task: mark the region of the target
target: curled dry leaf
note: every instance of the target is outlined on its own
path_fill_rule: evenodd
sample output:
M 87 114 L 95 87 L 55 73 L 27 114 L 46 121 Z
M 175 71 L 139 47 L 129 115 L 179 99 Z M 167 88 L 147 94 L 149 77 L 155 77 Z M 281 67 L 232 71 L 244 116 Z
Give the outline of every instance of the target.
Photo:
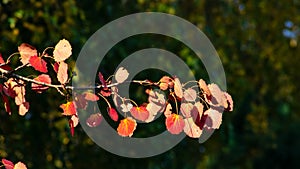
M 181 83 L 179 79 L 180 78 L 175 77 L 174 80 L 174 91 L 176 96 L 181 99 L 183 96 L 183 92 Z
M 200 127 L 196 125 L 192 117 L 184 119 L 185 124 L 184 128 L 184 132 L 190 137 L 195 138 L 199 138 L 201 136 L 202 132 L 203 131 L 199 128 Z
M 226 111 L 233 111 L 233 101 L 231 95 L 230 95 L 226 92 L 224 92 L 224 94 L 226 98 L 228 106 L 226 107 L 225 108 Z
M 29 63 L 29 58 L 30 60 L 31 56 L 37 56 L 38 54 L 36 49 L 30 45 L 25 43 L 22 43 L 18 48 L 18 50 L 21 56 L 20 55 L 20 60 L 22 63 L 24 65 Z
M 142 106 L 138 107 L 132 107 L 130 111 L 131 115 L 136 119 L 142 121 L 146 121 L 144 120 L 148 119 L 149 115 L 149 113 L 145 106 Z
M 75 103 L 72 101 L 70 101 L 65 104 L 60 105 L 60 109 L 61 108 L 63 109 L 63 113 L 62 114 L 66 116 L 71 116 L 76 114 L 76 110 Z
M 135 130 L 137 125 L 136 121 L 132 118 L 130 117 L 128 117 L 122 120 L 121 121 L 117 129 L 118 134 L 123 137 L 131 137 L 133 134 L 134 130 Z
M 200 88 L 201 89 L 202 89 L 204 93 L 208 96 L 212 95 L 211 94 L 209 89 L 206 83 L 203 79 L 200 79 L 198 83 L 198 84 Z
M 197 98 L 197 94 L 196 90 L 192 89 L 193 88 L 189 88 L 183 92 L 183 96 L 184 100 L 191 102 L 195 101 Z
M 94 113 L 96 114 L 92 114 L 87 118 L 86 123 L 89 127 L 96 127 L 100 125 L 102 121 L 103 118 L 101 114 L 99 113 Z
M 173 114 L 175 113 L 172 114 L 166 118 L 165 124 L 167 128 L 168 131 L 172 134 L 177 134 L 181 133 L 185 125 L 185 123 L 182 116 L 177 114 Z
M 128 78 L 129 74 L 127 70 L 123 67 L 120 67 L 116 72 L 114 78 L 115 76 L 115 80 L 119 83 L 122 83 Z
M 54 60 L 57 62 L 61 62 L 67 59 L 71 56 L 72 52 L 72 48 L 70 44 L 66 39 L 63 39 L 61 40 L 57 43 L 53 52 Z
M 46 84 L 51 84 L 51 79 L 49 75 L 45 74 L 42 74 L 37 77 L 32 80 L 34 80 L 40 82 L 42 82 Z M 36 91 L 38 93 L 42 93 L 42 91 L 46 90 L 50 87 L 38 84 L 32 83 L 32 90 Z
M 36 70 L 42 72 L 42 73 L 46 73 L 48 72 L 47 67 L 47 62 L 42 59 L 43 58 L 36 56 L 38 55 L 33 55 L 35 56 L 31 56 L 29 60 L 30 65 Z
M 118 121 L 118 115 L 117 111 L 113 108 L 112 107 L 108 107 L 107 110 L 110 117 L 113 121 Z
M 64 62 L 60 62 L 59 65 L 58 69 L 57 76 L 58 81 L 62 84 L 65 84 L 67 82 L 68 78 L 68 71 L 67 73 L 68 69 L 68 64 L 67 64 Z

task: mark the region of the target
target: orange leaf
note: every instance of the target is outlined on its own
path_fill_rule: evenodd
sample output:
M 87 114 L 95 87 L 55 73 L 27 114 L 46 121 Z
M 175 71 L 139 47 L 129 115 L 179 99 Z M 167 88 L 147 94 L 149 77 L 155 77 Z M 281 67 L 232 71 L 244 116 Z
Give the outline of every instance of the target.
M 64 40 L 60 40 L 55 47 L 55 48 L 53 52 L 54 60 L 57 62 L 61 62 L 65 60 L 71 56 L 72 52 L 72 48 L 70 44 L 67 40 L 63 39 Z
M 76 114 L 76 110 L 75 105 L 73 101 L 70 101 L 65 104 L 60 105 L 60 108 L 62 108 L 64 112 L 62 114 L 67 116 L 71 116 Z
M 64 62 L 60 62 L 59 65 L 57 75 L 58 80 L 61 84 L 65 84 L 67 82 L 68 78 L 68 71 L 67 73 L 68 69 L 68 64 L 67 64 Z
M 96 94 L 88 92 L 85 92 L 84 95 L 86 100 L 93 101 L 98 101 L 99 99 L 99 98 Z
M 175 113 L 172 114 L 166 118 L 166 122 L 165 123 L 168 131 L 173 134 L 177 134 L 181 133 L 185 125 L 185 123 L 182 116 L 177 114 L 173 114 Z
M 118 121 L 118 115 L 117 111 L 113 108 L 108 108 L 107 110 L 109 115 L 112 120 L 117 121 Z
M 28 112 L 29 108 L 29 102 L 25 102 L 20 105 L 19 106 L 19 115 L 23 116 Z
M 34 80 L 40 82 L 46 83 L 47 84 L 51 84 L 51 79 L 49 75 L 46 74 L 42 74 L 37 77 L 32 80 Z M 32 84 L 32 90 L 37 91 L 35 92 L 40 93 L 45 90 L 49 88 L 46 86 L 33 83 Z
M 27 169 L 26 165 L 21 162 L 19 162 L 15 164 L 14 169 Z
M 30 57 L 29 62 L 34 69 L 43 73 L 47 73 L 48 72 L 47 68 L 47 64 L 42 58 L 37 56 L 38 55 L 35 55 Z
M 182 98 L 183 97 L 183 93 L 181 83 L 179 79 L 180 78 L 175 77 L 177 78 L 174 78 L 174 90 L 175 94 L 178 98 Z
M 12 162 L 8 160 L 3 158 L 2 161 L 3 166 L 4 164 L 5 169 L 14 169 L 14 165 L 13 162 Z
M 169 88 L 173 88 L 174 84 L 172 81 L 172 79 L 168 76 L 163 76 L 160 80 L 159 86 L 161 90 L 167 90 Z
M 144 121 L 149 117 L 149 113 L 145 106 L 142 106 L 138 107 L 132 107 L 130 110 L 131 114 L 135 119 L 139 120 Z
M 198 84 L 200 88 L 201 89 L 202 89 L 204 93 L 208 96 L 212 95 L 211 94 L 209 89 L 206 83 L 203 79 L 200 79 L 198 83 Z
M 37 56 L 38 54 L 36 49 L 28 44 L 24 43 L 22 43 L 18 48 L 18 50 L 21 56 L 20 59 L 22 60 L 20 60 L 22 63 L 24 65 L 29 63 L 29 60 L 31 56 Z
M 96 126 L 100 125 L 101 122 L 103 118 L 101 114 L 99 113 L 94 113 L 96 114 L 91 114 L 87 120 L 86 119 L 86 124 L 90 127 L 98 127 Z
M 128 117 L 122 120 L 121 121 L 117 129 L 117 131 L 120 136 L 127 137 L 131 137 L 133 134 L 134 130 L 135 130 L 137 125 L 136 121 L 132 118 L 130 117 Z

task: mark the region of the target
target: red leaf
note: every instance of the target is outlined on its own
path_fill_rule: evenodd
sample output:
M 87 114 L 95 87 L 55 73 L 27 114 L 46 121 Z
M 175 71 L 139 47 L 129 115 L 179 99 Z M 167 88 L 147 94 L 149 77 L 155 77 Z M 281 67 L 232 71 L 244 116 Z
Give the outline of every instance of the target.
M 72 138 L 74 135 L 74 123 L 72 119 L 70 119 L 69 122 L 70 131 Z M 73 117 L 73 116 L 72 115 L 72 117 Z
M 57 73 L 58 73 L 59 63 L 57 62 L 55 62 L 53 66 L 54 71 Z
M 71 56 L 72 52 L 72 48 L 70 44 L 67 40 L 63 39 L 64 40 L 60 40 L 55 47 L 55 48 L 53 52 L 54 60 L 57 62 L 61 62 L 65 60 Z
M 108 108 L 107 110 L 109 115 L 112 120 L 117 121 L 118 121 L 118 115 L 117 111 L 113 108 Z
M 32 80 L 34 80 L 40 82 L 42 82 L 46 84 L 51 84 L 51 79 L 49 75 L 45 74 L 42 74 L 37 77 Z M 42 91 L 47 90 L 49 87 L 46 86 L 33 83 L 32 84 L 32 90 L 36 91 L 38 93 L 42 93 Z
M 99 126 L 103 118 L 101 114 L 99 113 L 94 113 L 96 114 L 91 114 L 87 120 L 86 119 L 86 124 L 90 127 L 95 127 Z
M 99 99 L 99 98 L 96 94 L 88 92 L 85 92 L 84 95 L 86 100 L 93 101 L 98 101 Z
M 105 97 L 107 97 L 111 95 L 111 89 L 107 87 L 104 87 L 103 89 L 102 87 L 100 93 Z
M 0 55 L 0 64 L 6 63 L 5 62 L 3 58 L 1 52 Z
M 177 134 L 181 133 L 185 125 L 185 123 L 182 116 L 177 114 L 173 114 L 175 113 L 172 114 L 166 118 L 166 122 L 165 123 L 168 131 L 172 134 Z
M 27 169 L 26 165 L 21 162 L 19 162 L 15 164 L 14 169 Z
M 5 169 L 14 169 L 14 165 L 13 162 L 10 161 L 3 158 L 2 160 L 3 166 L 4 164 Z
M 18 50 L 21 56 L 20 59 L 22 60 L 20 60 L 22 63 L 24 65 L 29 63 L 29 59 L 33 56 L 37 56 L 38 54 L 36 49 L 28 44 L 24 43 L 22 43 L 18 48 Z
M 176 96 L 181 99 L 183 97 L 183 93 L 181 83 L 179 79 L 180 78 L 175 77 L 177 78 L 174 78 L 174 91 Z
M 59 65 L 57 75 L 58 80 L 61 84 L 65 84 L 67 82 L 68 78 L 68 71 L 67 73 L 68 69 L 68 64 L 67 64 L 64 62 L 60 62 Z
M 149 117 L 149 113 L 145 106 L 142 106 L 138 107 L 132 107 L 130 110 L 131 114 L 135 119 L 139 120 L 144 121 Z
M 136 121 L 132 118 L 130 117 L 128 117 L 122 120 L 121 121 L 117 129 L 117 131 L 120 136 L 127 137 L 131 137 L 133 134 L 134 130 L 135 130 L 137 125 Z
M 43 73 L 47 73 L 48 72 L 47 68 L 47 64 L 42 58 L 35 55 L 36 56 L 31 56 L 29 60 L 29 62 L 34 69 Z
M 105 89 L 107 86 L 107 84 L 101 72 L 99 72 L 98 75 L 98 77 L 101 83 L 104 87 Z
M 60 108 L 62 108 L 64 112 L 62 114 L 67 116 L 71 116 L 76 114 L 76 110 L 75 105 L 73 101 L 70 101 L 65 104 L 60 105 Z
M 190 137 L 195 138 L 199 138 L 201 136 L 202 132 L 202 130 L 197 126 L 193 120 L 193 119 L 191 116 L 190 118 L 184 119 L 185 124 L 184 128 L 184 132 Z
M 19 106 L 19 115 L 23 116 L 28 112 L 29 108 L 29 102 L 25 102 L 20 105 Z
M 6 65 L 2 65 L 4 66 L 0 66 L 0 68 L 5 69 L 3 70 L 8 70 L 8 71 L 12 70 L 10 66 Z M 5 62 L 2 57 L 2 55 L 0 52 L 0 64 L 4 64 Z

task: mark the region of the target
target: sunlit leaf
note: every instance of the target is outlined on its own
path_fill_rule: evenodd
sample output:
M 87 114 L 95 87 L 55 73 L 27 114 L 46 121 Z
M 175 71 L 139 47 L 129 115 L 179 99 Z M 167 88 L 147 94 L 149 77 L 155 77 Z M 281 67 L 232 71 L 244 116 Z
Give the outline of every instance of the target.
M 164 112 L 165 117 L 167 117 L 171 116 L 172 112 L 172 107 L 170 103 L 168 103 Z
M 204 127 L 207 127 L 209 129 L 218 129 L 220 126 L 222 122 L 222 112 L 219 112 L 218 110 L 211 108 L 210 108 L 204 112 L 205 113 L 203 114 L 208 116 L 206 120 L 205 121 Z
M 98 101 L 99 100 L 99 96 L 96 95 L 96 94 L 89 92 L 85 92 L 84 95 L 86 100 L 91 101 Z
M 223 90 L 222 92 L 218 85 L 214 84 L 209 84 L 208 87 L 210 91 L 212 96 L 211 99 L 208 99 L 207 102 L 211 105 L 218 107 L 218 106 L 227 107 L 227 100 L 225 96 Z
M 226 92 L 224 92 L 224 94 L 226 98 L 228 106 L 226 107 L 225 108 L 226 111 L 233 111 L 233 104 L 234 106 L 233 100 L 231 96 L 231 95 Z
M 65 104 L 60 105 L 60 109 L 61 108 L 63 109 L 63 113 L 62 114 L 67 116 L 71 116 L 76 114 L 76 110 L 75 105 L 73 101 L 70 101 Z
M 47 65 L 46 60 L 45 62 L 42 58 L 35 55 L 33 56 L 31 56 L 29 60 L 30 65 L 36 70 L 42 72 L 42 73 L 46 73 L 48 72 L 47 67 Z
M 183 96 L 183 92 L 181 83 L 179 79 L 180 78 L 175 77 L 174 80 L 174 90 L 175 94 L 178 98 L 182 98 Z
M 49 75 L 45 74 L 42 74 L 37 77 L 32 80 L 34 80 L 40 82 L 42 82 L 46 84 L 51 84 L 51 79 Z M 50 87 L 38 84 L 32 83 L 32 90 L 36 91 L 37 93 L 41 93 L 43 91 L 48 89 Z
M 182 116 L 177 114 L 173 114 L 175 113 L 172 114 L 166 118 L 165 124 L 167 128 L 168 131 L 172 134 L 178 134 L 182 132 L 185 125 L 185 123 Z
M 185 124 L 184 128 L 184 132 L 190 137 L 195 138 L 199 138 L 201 136 L 202 132 L 202 131 L 195 123 L 192 117 L 184 119 Z
M 172 78 L 171 78 L 168 76 L 163 76 L 160 80 L 159 86 L 161 90 L 167 90 L 169 88 L 173 88 L 174 84 Z
M 123 67 L 121 67 L 116 71 L 115 75 L 115 79 L 118 83 L 122 83 L 128 78 L 129 74 L 127 70 Z
M 94 113 L 96 114 L 92 114 L 87 118 L 86 123 L 89 127 L 96 127 L 100 125 L 102 121 L 103 118 L 101 114 L 99 113 Z
M 206 83 L 203 79 L 200 79 L 198 83 L 198 84 L 200 88 L 201 89 L 202 89 L 204 93 L 208 96 L 212 95 L 211 94 L 209 89 Z
M 31 56 L 37 56 L 38 54 L 36 49 L 30 45 L 25 43 L 22 43 L 18 48 L 18 50 L 21 56 L 20 55 L 20 60 L 22 63 L 24 65 L 29 63 L 29 60 Z
M 117 112 L 114 108 L 110 107 L 111 108 L 107 108 L 108 113 L 110 117 L 113 121 L 118 121 L 118 113 Z
M 190 88 L 186 89 L 183 93 L 183 98 L 187 101 L 191 102 L 195 101 L 197 97 L 197 93 L 196 90 L 192 89 L 193 88 Z
M 194 108 L 194 105 L 190 103 L 182 103 L 180 107 L 180 110 L 182 114 L 185 118 L 187 118 L 191 117 L 191 113 L 193 108 Z
M 59 65 L 57 75 L 58 80 L 61 84 L 65 84 L 67 82 L 68 78 L 68 71 L 67 73 L 68 69 L 68 64 L 67 64 L 64 62 L 60 62 Z
M 135 130 L 137 125 L 136 121 L 132 118 L 130 117 L 128 117 L 120 121 L 120 123 L 117 129 L 118 134 L 123 137 L 131 137 L 133 134 L 134 130 Z
M 20 162 L 19 162 L 17 163 L 16 163 L 13 169 L 27 169 L 26 165 L 24 163 Z
M 25 102 L 19 105 L 19 115 L 23 116 L 28 112 L 29 108 L 29 102 Z
M 72 115 L 71 119 L 73 122 L 74 127 L 76 127 L 79 123 L 79 119 L 77 115 Z
M 132 107 L 130 111 L 132 116 L 136 119 L 141 121 L 145 121 L 149 116 L 149 113 L 145 106 L 142 106 L 138 107 Z
M 72 52 L 72 48 L 68 40 L 64 39 L 62 40 L 61 40 L 57 43 L 53 52 L 54 60 L 57 62 L 61 62 L 67 59 L 71 56 Z

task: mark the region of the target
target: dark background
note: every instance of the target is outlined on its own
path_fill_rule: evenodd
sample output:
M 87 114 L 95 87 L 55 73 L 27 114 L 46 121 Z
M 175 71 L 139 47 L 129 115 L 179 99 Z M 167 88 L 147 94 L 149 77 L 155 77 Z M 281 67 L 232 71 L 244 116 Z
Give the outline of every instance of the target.
M 118 18 L 129 14 L 148 11 L 174 14 L 187 20 L 200 28 L 209 38 L 218 52 L 226 73 L 228 92 L 232 94 L 235 104 L 234 112 L 224 114 L 222 125 L 207 142 L 200 144 L 194 139 L 186 138 L 177 146 L 163 154 L 154 157 L 142 159 L 130 159 L 117 156 L 106 151 L 94 144 L 82 130 L 80 126 L 76 128 L 74 137 L 70 136 L 67 119 L 62 117 L 59 105 L 66 100 L 54 90 L 50 90 L 43 94 L 38 95 L 29 91 L 26 97 L 31 103 L 30 112 L 24 117 L 19 116 L 15 107 L 11 116 L 7 115 L 1 103 L 0 122 L 0 157 L 7 158 L 15 162 L 22 161 L 30 168 L 38 169 L 70 168 L 74 169 L 119 168 L 146 168 L 153 169 L 164 168 L 193 169 L 224 168 L 237 169 L 270 168 L 274 169 L 285 168 L 297 168 L 300 154 L 300 137 L 299 90 L 299 49 L 300 0 L 279 1 L 275 0 L 254 0 L 250 1 L 238 0 L 193 0 L 189 1 L 179 0 L 124 0 L 120 1 L 104 0 L 95 1 L 91 0 L 82 1 L 68 0 L 64 1 L 54 0 L 0 0 L 0 51 L 4 58 L 17 51 L 17 46 L 24 42 L 34 45 L 40 52 L 48 46 L 54 46 L 60 39 L 65 38 L 69 40 L 73 48 L 72 60 L 68 63 L 73 64 L 82 46 L 91 35 L 102 26 Z M 179 55 L 194 71 L 197 76 L 206 77 L 201 61 L 197 60 L 191 51 L 174 40 L 169 38 L 146 35 L 125 40 L 109 52 L 101 69 L 107 77 L 111 74 L 120 60 L 138 49 L 149 47 L 158 47 L 167 49 Z M 157 80 L 158 76 L 153 73 L 152 78 Z

